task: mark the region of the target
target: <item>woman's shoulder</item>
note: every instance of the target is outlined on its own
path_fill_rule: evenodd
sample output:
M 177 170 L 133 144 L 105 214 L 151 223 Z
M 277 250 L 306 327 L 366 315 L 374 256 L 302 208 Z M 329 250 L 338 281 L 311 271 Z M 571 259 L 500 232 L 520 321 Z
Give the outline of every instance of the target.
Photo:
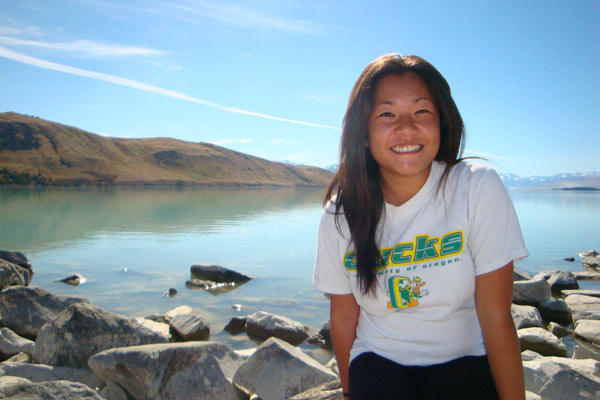
M 482 182 L 495 181 L 501 181 L 501 179 L 496 171 L 491 167 L 483 163 L 470 160 L 461 160 L 452 167 L 448 175 L 448 179 L 455 185 L 466 185 L 469 187 L 479 186 Z

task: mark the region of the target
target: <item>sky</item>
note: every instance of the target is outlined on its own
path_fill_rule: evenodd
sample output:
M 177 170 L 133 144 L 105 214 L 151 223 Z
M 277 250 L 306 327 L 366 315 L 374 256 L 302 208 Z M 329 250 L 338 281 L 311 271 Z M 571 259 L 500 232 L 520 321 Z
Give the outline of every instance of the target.
M 388 53 L 415 54 L 427 59 L 446 77 L 466 126 L 466 155 L 486 158 L 497 171 L 525 176 L 600 170 L 600 1 L 410 1 L 248 0 L 244 1 L 182 0 L 0 0 L 0 112 L 11 111 L 35 116 L 107 136 L 132 138 L 169 137 L 195 142 L 209 142 L 266 159 L 325 167 L 337 163 L 342 122 L 350 89 L 365 66 L 377 56 Z

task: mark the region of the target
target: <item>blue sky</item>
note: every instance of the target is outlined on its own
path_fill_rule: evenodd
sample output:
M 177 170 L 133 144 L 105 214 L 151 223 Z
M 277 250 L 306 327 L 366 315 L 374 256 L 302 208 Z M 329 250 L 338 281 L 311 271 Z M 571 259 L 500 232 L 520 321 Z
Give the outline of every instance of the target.
M 341 123 L 351 86 L 367 63 L 383 53 L 419 54 L 435 65 L 449 82 L 467 128 L 466 154 L 487 157 L 499 171 L 525 176 L 600 170 L 600 133 L 600 1 L 383 1 L 373 2 L 313 0 L 214 1 L 22 0 L 0 0 L 0 110 L 34 115 L 103 135 L 125 137 L 172 137 L 189 141 L 210 142 L 268 159 L 323 166 L 337 162 Z

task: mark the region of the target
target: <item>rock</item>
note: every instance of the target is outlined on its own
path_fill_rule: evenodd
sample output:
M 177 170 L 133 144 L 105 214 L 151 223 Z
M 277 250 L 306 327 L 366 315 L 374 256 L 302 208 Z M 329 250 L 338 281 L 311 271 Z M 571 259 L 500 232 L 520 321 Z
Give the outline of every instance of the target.
M 573 333 L 571 330 L 555 322 L 550 322 L 548 326 L 548 331 L 549 331 L 553 334 L 559 338 L 561 338 Z
M 555 363 L 564 369 L 572 369 L 577 371 L 581 373 L 600 378 L 600 362 L 596 361 L 592 359 L 576 359 L 560 357 L 550 356 L 552 357 L 546 357 L 546 359 Z
M 579 289 L 575 290 L 564 290 L 562 291 L 562 295 L 567 296 L 574 294 L 584 295 L 585 296 L 600 297 L 600 289 Z
M 525 385 L 526 390 L 535 393 L 539 393 L 544 385 L 549 379 L 549 377 L 557 373 L 561 370 L 560 366 L 553 362 L 548 360 L 540 355 L 534 356 L 526 351 L 522 353 Z
M 593 257 L 600 255 L 596 250 L 593 249 L 578 253 L 579 256 L 583 258 L 590 256 Z
M 31 279 L 31 273 L 29 270 L 15 264 L 2 259 L 0 259 L 0 289 L 2 289 L 11 286 L 29 286 Z
M 6 288 L 0 291 L 0 309 L 3 325 L 11 329 L 16 333 L 27 338 L 35 338 L 43 325 L 47 322 L 55 318 L 57 314 L 64 310 L 70 305 L 78 303 L 88 303 L 88 300 L 82 297 L 74 296 L 63 296 L 55 295 L 41 288 L 35 287 L 16 286 Z
M 533 276 L 524 271 L 514 268 L 513 271 L 513 280 L 515 281 L 530 280 L 532 277 Z
M 238 311 L 242 310 L 243 306 L 240 304 L 234 304 L 230 307 L 233 309 L 237 311 Z
M 33 277 L 33 270 L 31 265 L 28 259 L 23 253 L 19 252 L 15 252 L 0 250 L 0 259 L 1 259 L 29 270 L 31 277 Z
M 588 256 L 584 257 L 582 261 L 582 265 L 587 269 L 591 269 L 592 271 L 597 272 L 600 267 L 600 256 L 596 255 L 597 256 Z
M 133 399 L 194 399 L 237 400 L 236 392 L 230 381 L 242 362 L 239 356 L 224 345 L 214 342 L 190 342 L 184 343 L 161 344 L 118 348 L 103 351 L 89 358 L 89 367 L 106 381 L 117 383 Z
M 28 379 L 32 382 L 39 382 L 65 380 L 79 382 L 93 388 L 103 386 L 104 382 L 91 371 L 87 368 L 83 369 L 77 368 L 51 366 L 39 364 L 32 364 L 8 362 L 0 363 L 0 376 L 6 375 L 19 377 Z
M 547 270 L 539 273 L 534 276 L 534 279 L 541 276 L 545 278 L 550 286 L 552 294 L 559 294 L 561 290 L 566 289 L 578 289 L 579 287 L 576 279 L 571 272 L 567 271 L 555 270 Z
M 25 383 L 32 383 L 29 380 L 24 378 L 12 376 L 0 376 L 0 388 L 5 387 L 11 386 L 16 384 Z
M 294 345 L 298 345 L 308 338 L 308 334 L 304 325 L 289 318 L 262 311 L 258 311 L 248 316 L 246 322 L 246 330 L 247 334 L 260 338 L 266 339 L 270 337 L 276 337 L 286 341 Z
M 176 289 L 171 287 L 171 288 L 168 289 L 165 295 L 169 297 L 173 297 L 179 292 Z
M 113 382 L 108 382 L 103 390 L 104 392 L 100 391 L 100 395 L 106 399 L 111 400 L 130 400 L 131 398 L 119 385 Z
M 576 271 L 578 272 L 573 272 L 574 277 L 579 280 L 600 281 L 600 273 L 591 271 Z
M 135 345 L 166 342 L 164 336 L 157 334 L 122 316 L 107 311 L 90 304 L 76 303 L 57 315 L 55 319 L 44 325 L 37 336 L 33 357 L 36 362 L 51 365 L 58 365 L 76 367 L 87 365 L 87 359 L 92 355 L 100 351 L 111 348 Z
M 82 275 L 78 273 L 74 274 L 64 278 L 63 278 L 55 282 L 62 282 L 71 285 L 76 286 L 80 284 L 80 283 L 84 283 L 86 282 L 86 278 Z
M 306 342 L 312 345 L 326 347 L 325 339 L 324 339 L 320 333 L 316 332 L 306 340 Z
M 343 400 L 343 392 L 340 380 L 336 379 L 329 382 L 316 387 L 291 397 L 287 400 Z
M 232 382 L 247 393 L 256 393 L 262 400 L 277 400 L 291 397 L 321 384 L 334 380 L 337 376 L 316 361 L 285 341 L 275 338 L 270 338 L 260 345 L 256 351 L 237 371 Z
M 516 329 L 520 329 L 530 327 L 543 327 L 543 322 L 541 316 L 539 312 L 535 307 L 531 306 L 523 305 L 511 304 L 511 313 Z
M 552 355 L 565 357 L 567 353 L 567 348 L 556 336 L 542 328 L 532 327 L 517 330 L 517 333 L 521 349 L 521 351 L 526 350 L 531 350 L 543 355 Z
M 167 312 L 164 316 L 164 318 L 167 323 L 173 318 L 179 315 L 189 314 L 193 314 L 193 309 L 188 306 L 184 305 L 175 308 Z M 153 318 L 148 318 L 151 319 Z
M 0 399 L 54 400 L 72 399 L 91 400 L 103 400 L 96 391 L 91 389 L 85 385 L 78 383 L 64 380 L 62 381 L 53 381 L 37 383 L 16 383 L 9 386 L 0 387 Z
M 575 328 L 574 332 L 575 336 L 584 340 L 600 346 L 600 320 L 590 320 L 580 319 L 575 324 Z
M 538 303 L 537 307 L 542 317 L 546 321 L 552 321 L 557 322 L 564 325 L 568 325 L 572 323 L 572 314 L 570 309 L 564 300 L 560 300 L 548 299 Z
M 228 292 L 243 284 L 244 283 L 228 282 L 224 283 L 207 280 L 193 279 L 186 281 L 187 289 L 200 289 L 208 291 L 213 294 L 219 294 Z
M 244 361 L 246 360 L 255 352 L 257 348 L 247 348 L 249 349 L 235 350 L 235 353 L 239 355 Z
M 34 342 L 30 340 L 24 338 L 18 335 L 8 328 L 0 328 L 0 355 L 3 360 L 10 357 L 14 356 L 18 353 L 23 352 L 32 355 L 34 348 Z
M 24 363 L 31 363 L 32 359 L 31 355 L 23 352 L 21 352 L 5 360 L 5 362 Z
M 590 343 L 577 341 L 574 349 L 573 358 L 576 359 L 592 359 L 600 362 L 600 347 Z
M 571 369 L 562 369 L 551 376 L 541 389 L 539 393 L 543 399 L 552 400 L 561 400 L 565 399 L 582 400 L 592 400 L 600 398 L 600 381 L 590 376 Z
M 549 285 L 544 277 L 539 277 L 528 280 L 514 282 L 513 287 L 513 302 L 522 305 L 535 305 L 540 302 L 549 299 L 551 296 L 551 290 Z
M 575 260 L 575 258 L 571 256 L 570 257 L 566 257 L 562 259 L 565 261 L 570 262 L 574 262 Z
M 246 330 L 246 317 L 232 317 L 228 323 L 223 329 L 231 334 L 235 334 L 243 332 Z
M 571 310 L 574 322 L 575 321 L 582 319 L 589 319 L 600 320 L 600 298 L 575 294 L 574 295 L 570 295 L 565 298 L 565 301 Z
M 339 370 L 337 365 L 337 361 L 335 357 L 333 357 L 330 361 L 325 364 L 325 367 L 329 369 L 339 376 Z
M 200 264 L 198 265 L 192 265 L 190 269 L 191 273 L 191 278 L 195 279 L 211 281 L 219 283 L 228 283 L 232 282 L 239 283 L 244 283 L 252 279 L 251 277 L 223 267 L 222 266 L 205 264 Z
M 183 341 L 190 341 L 199 340 L 197 341 L 209 340 L 210 336 L 210 329 L 209 322 L 205 319 L 203 317 L 191 314 L 181 314 L 171 318 L 170 317 L 169 324 L 175 336 Z
M 330 347 L 332 346 L 331 337 L 331 332 L 330 321 L 327 321 L 322 327 L 319 333 L 323 338 L 326 346 Z
M 159 335 L 163 336 L 166 342 L 170 341 L 171 339 L 170 327 L 168 323 L 161 322 L 157 322 L 152 320 L 138 317 L 139 318 L 134 318 L 134 322 L 147 329 L 154 332 Z
M 538 395 L 532 392 L 528 391 L 527 390 L 525 394 L 526 396 L 526 400 L 542 400 L 542 398 Z

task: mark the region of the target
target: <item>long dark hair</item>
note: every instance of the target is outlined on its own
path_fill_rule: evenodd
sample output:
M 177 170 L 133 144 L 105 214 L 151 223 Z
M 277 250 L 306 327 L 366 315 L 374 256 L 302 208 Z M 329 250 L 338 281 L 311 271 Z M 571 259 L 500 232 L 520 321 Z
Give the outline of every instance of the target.
M 378 81 L 385 76 L 392 74 L 400 75 L 410 72 L 419 76 L 430 92 L 440 117 L 440 145 L 435 160 L 443 161 L 446 165 L 442 180 L 445 181 L 451 167 L 459 161 L 462 154 L 464 130 L 463 121 L 452 97 L 449 85 L 442 75 L 427 61 L 417 56 L 402 56 L 398 54 L 387 54 L 379 57 L 370 63 L 361 74 L 352 90 L 343 123 L 338 171 L 327 188 L 324 205 L 335 195 L 336 226 L 340 229 L 339 219 L 343 210 L 357 254 L 357 270 L 360 289 L 364 293 L 375 294 L 375 271 L 380 259 L 380 253 L 376 241 L 376 231 L 384 206 L 384 202 L 379 167 L 365 144 L 368 140 L 368 122 L 372 109 Z

